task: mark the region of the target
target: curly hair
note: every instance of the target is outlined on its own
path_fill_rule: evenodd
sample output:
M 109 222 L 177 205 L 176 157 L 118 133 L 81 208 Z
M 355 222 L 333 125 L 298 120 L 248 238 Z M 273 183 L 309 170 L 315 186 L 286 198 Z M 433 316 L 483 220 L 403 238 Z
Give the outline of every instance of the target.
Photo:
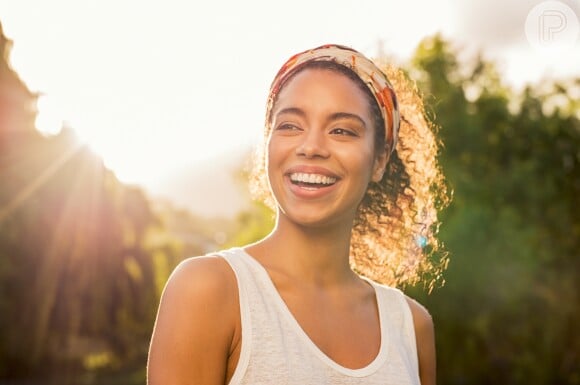
M 401 120 L 397 145 L 391 155 L 382 179 L 378 182 L 371 182 L 359 207 L 352 232 L 350 256 L 352 269 L 359 274 L 379 282 L 394 286 L 402 287 L 422 282 L 429 291 L 443 282 L 442 273 L 447 266 L 448 258 L 443 246 L 436 236 L 439 228 L 438 212 L 449 203 L 449 197 L 446 182 L 437 160 L 441 145 L 436 136 L 436 126 L 427 119 L 421 97 L 415 84 L 401 70 L 383 63 L 381 67 L 395 88 L 400 110 Z M 308 63 L 286 79 L 285 84 L 302 71 L 315 68 L 339 72 L 354 81 L 366 95 L 375 129 L 375 150 L 385 149 L 384 119 L 376 101 L 368 88 L 355 72 L 343 65 L 327 61 Z M 274 211 L 275 204 L 265 173 L 267 140 L 271 130 L 271 112 L 277 100 L 268 100 L 263 143 L 254 152 L 253 167 L 250 177 L 250 189 L 254 199 L 261 200 Z

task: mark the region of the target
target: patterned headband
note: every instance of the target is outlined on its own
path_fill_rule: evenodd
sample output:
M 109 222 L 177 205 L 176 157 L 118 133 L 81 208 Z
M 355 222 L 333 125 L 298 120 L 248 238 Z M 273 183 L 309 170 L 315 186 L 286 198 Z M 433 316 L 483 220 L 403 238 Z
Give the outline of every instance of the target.
M 350 69 L 362 80 L 372 93 L 382 113 L 385 124 L 385 139 L 391 153 L 395 150 L 400 123 L 400 116 L 395 92 L 393 87 L 385 74 L 371 61 L 362 54 L 351 48 L 341 45 L 327 44 L 295 54 L 281 67 L 272 83 L 268 100 L 268 115 L 270 114 L 273 103 L 282 86 L 290 76 L 307 63 L 315 61 L 323 61 L 334 62 Z

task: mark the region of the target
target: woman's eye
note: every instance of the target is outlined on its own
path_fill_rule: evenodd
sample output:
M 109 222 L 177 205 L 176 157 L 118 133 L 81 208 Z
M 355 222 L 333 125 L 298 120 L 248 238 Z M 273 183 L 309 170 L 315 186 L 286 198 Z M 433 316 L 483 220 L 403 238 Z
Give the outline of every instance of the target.
M 285 130 L 294 131 L 299 130 L 299 127 L 293 124 L 289 123 L 282 123 L 275 128 L 278 130 Z
M 331 131 L 332 134 L 348 136 L 357 136 L 357 134 L 353 131 L 348 129 L 340 128 L 336 128 Z

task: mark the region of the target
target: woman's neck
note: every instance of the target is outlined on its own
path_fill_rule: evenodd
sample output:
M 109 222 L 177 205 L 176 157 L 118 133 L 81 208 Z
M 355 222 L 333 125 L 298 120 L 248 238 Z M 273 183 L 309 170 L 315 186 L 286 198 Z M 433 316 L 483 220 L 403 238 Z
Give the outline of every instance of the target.
M 333 285 L 352 280 L 355 276 L 350 267 L 349 258 L 351 232 L 352 228 L 350 224 L 344 225 L 328 226 L 323 228 L 305 227 L 297 225 L 280 216 L 273 231 L 265 238 L 246 249 L 268 269 L 277 271 L 290 277 L 299 278 L 302 282 L 318 285 Z

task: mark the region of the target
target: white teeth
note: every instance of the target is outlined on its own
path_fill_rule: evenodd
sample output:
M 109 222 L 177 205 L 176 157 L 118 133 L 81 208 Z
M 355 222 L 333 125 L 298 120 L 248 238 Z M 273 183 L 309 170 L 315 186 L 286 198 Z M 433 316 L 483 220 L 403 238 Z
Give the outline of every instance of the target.
M 292 173 L 289 178 L 294 182 L 299 182 L 315 184 L 331 184 L 335 183 L 337 179 L 334 177 L 330 177 L 323 175 L 318 174 L 296 173 Z

